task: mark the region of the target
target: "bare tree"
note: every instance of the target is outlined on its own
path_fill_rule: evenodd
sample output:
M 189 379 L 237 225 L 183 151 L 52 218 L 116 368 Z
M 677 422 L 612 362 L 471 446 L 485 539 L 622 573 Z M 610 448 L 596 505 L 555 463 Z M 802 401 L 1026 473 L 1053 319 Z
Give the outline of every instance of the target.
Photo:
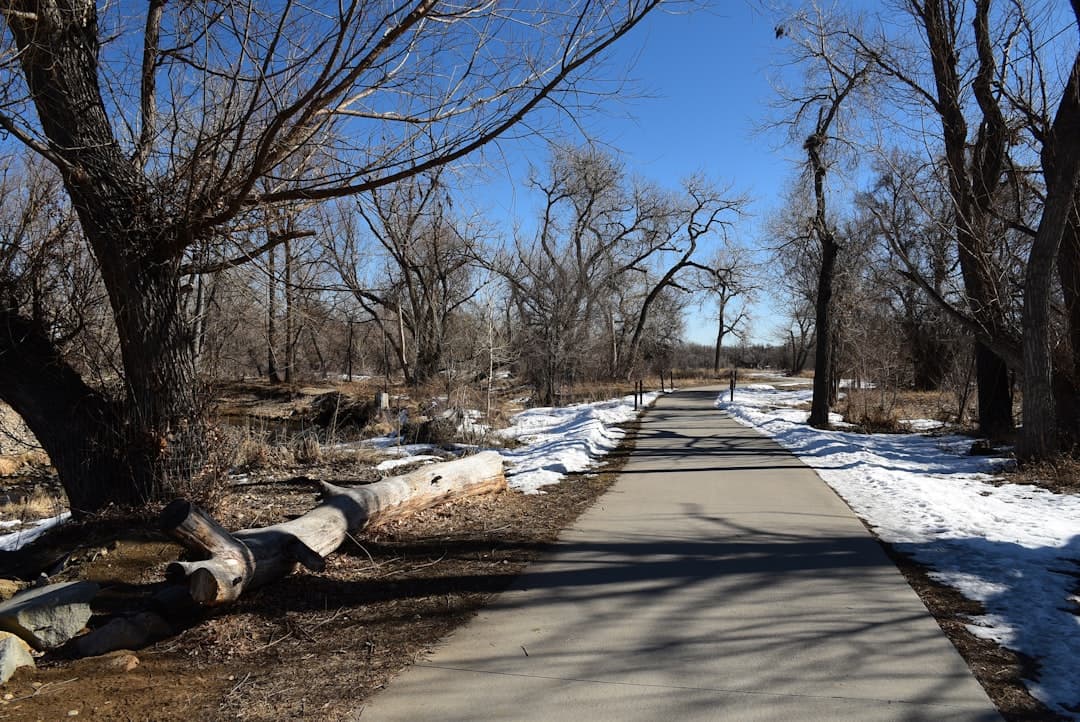
M 975 0 L 970 36 L 964 32 L 967 7 L 965 0 L 905 0 L 903 8 L 922 36 L 925 49 L 915 50 L 880 36 L 872 43 L 856 31 L 849 34 L 858 52 L 873 62 L 876 69 L 908 92 L 911 100 L 925 105 L 940 120 L 944 175 L 952 204 L 953 227 L 971 322 L 976 332 L 976 366 L 980 430 L 988 436 L 1003 436 L 1012 430 L 1011 390 L 1008 371 L 1010 360 L 1002 355 L 1011 342 L 1006 308 L 1007 296 L 997 283 L 1003 276 L 996 254 L 998 248 L 996 203 L 1011 162 L 1009 148 L 1012 131 L 1003 109 L 1000 88 L 1006 71 L 998 60 L 1008 52 L 1004 45 L 995 46 L 989 0 Z M 967 102 L 968 94 L 974 96 L 974 105 Z
M 441 168 L 367 194 L 346 212 L 355 211 L 359 222 L 341 225 L 337 242 L 329 245 L 333 265 L 356 300 L 379 323 L 408 383 L 423 383 L 437 375 L 444 365 L 453 319 L 478 292 L 477 259 L 482 253 L 485 229 L 477 215 L 464 214 L 454 208 L 454 200 Z M 390 315 L 397 323 L 383 321 Z M 371 261 L 382 260 L 377 268 Z
M 649 320 L 656 304 L 672 305 L 667 292 L 680 287 L 680 274 L 699 265 L 694 255 L 702 239 L 727 224 L 727 214 L 737 211 L 741 201 L 727 197 L 699 178 L 688 179 L 681 193 L 670 193 L 643 182 L 630 183 L 616 159 L 593 149 L 562 149 L 555 151 L 546 178 L 534 174 L 530 183 L 545 199 L 535 238 L 517 238 L 513 250 L 504 254 L 494 268 L 506 283 L 523 329 L 522 354 L 531 381 L 547 403 L 554 403 L 560 384 L 576 375 L 590 338 L 607 335 L 610 350 L 608 370 L 623 375 L 631 372 L 648 340 Z
M 141 17 L 128 16 L 128 7 L 85 0 L 26 0 L 5 5 L 0 128 L 57 167 L 109 295 L 122 358 L 124 390 L 117 400 L 86 384 L 63 358 L 50 334 L 34 331 L 26 316 L 7 308 L 0 316 L 0 375 L 22 381 L 4 386 L 4 396 L 36 433 L 71 423 L 87 430 L 77 453 L 87 460 L 82 470 L 64 469 L 61 477 L 76 513 L 114 502 L 139 503 L 169 495 L 204 466 L 206 441 L 189 327 L 183 309 L 180 278 L 200 268 L 184 265 L 190 248 L 201 242 L 235 238 L 225 230 L 269 206 L 340 197 L 373 190 L 465 156 L 504 134 L 527 116 L 545 108 L 573 108 L 586 79 L 605 50 L 658 6 L 660 0 L 634 0 L 628 3 L 580 1 L 564 4 L 369 0 L 334 3 L 169 3 L 152 0 Z M 266 248 L 241 248 L 238 258 L 250 258 Z M 138 62 L 130 63 L 131 48 L 140 49 Z
M 882 33 L 874 43 L 854 32 L 851 41 L 888 77 L 940 117 L 946 179 L 951 199 L 960 264 L 965 283 L 968 309 L 949 308 L 949 313 L 968 328 L 977 338 L 976 358 L 981 428 L 988 435 L 1000 435 L 1012 428 L 1008 367 L 1024 371 L 1024 422 L 1020 455 L 1042 458 L 1060 447 L 1056 414 L 1066 415 L 1066 445 L 1073 445 L 1080 429 L 1074 368 L 1080 368 L 1073 343 L 1072 360 L 1054 367 L 1051 301 L 1054 292 L 1053 269 L 1057 262 L 1062 291 L 1075 299 L 1076 244 L 1072 243 L 1080 152 L 1075 137 L 1080 124 L 1078 81 L 1080 55 L 1070 46 L 1049 64 L 1045 57 L 1063 45 L 1052 40 L 1080 23 L 1077 3 L 1056 19 L 1050 9 L 1015 0 L 995 6 L 988 0 L 925 0 L 910 0 L 903 5 L 925 39 L 928 59 L 917 52 L 898 52 Z M 1008 274 L 1000 262 L 1004 228 L 1027 234 L 1031 244 L 1024 254 L 1022 336 L 1010 324 L 1009 294 L 999 284 Z M 1018 129 L 1027 127 L 1039 157 L 1045 195 L 1032 220 L 1019 208 L 1028 197 L 1030 172 L 1019 164 L 1029 152 Z M 1047 72 L 1047 65 L 1065 68 L 1057 79 Z M 918 70 L 929 65 L 932 84 L 925 81 Z M 965 32 L 970 7 L 970 34 Z
M 739 211 L 744 201 L 716 189 L 701 177 L 691 177 L 684 182 L 682 198 L 676 200 L 671 213 L 672 217 L 664 232 L 667 236 L 663 245 L 657 246 L 655 255 L 670 254 L 675 256 L 661 272 L 658 280 L 650 286 L 640 304 L 629 347 L 629 352 L 625 357 L 625 370 L 629 371 L 638 357 L 646 324 L 654 303 L 665 290 L 676 288 L 689 290 L 679 284 L 680 275 L 689 269 L 705 270 L 695 257 L 700 242 L 719 230 L 726 230 L 729 222 L 725 216 Z
M 834 20 L 815 7 L 810 13 L 799 16 L 784 25 L 793 28 L 784 34 L 793 40 L 795 59 L 806 67 L 807 75 L 803 89 L 785 100 L 796 109 L 790 125 L 794 137 L 805 133 L 803 147 L 807 157 L 807 171 L 813 190 L 813 208 L 808 221 L 809 231 L 821 248 L 815 307 L 816 342 L 813 393 L 809 423 L 820 428 L 828 427 L 829 409 L 834 393 L 833 356 L 836 330 L 833 315 L 834 278 L 841 248 L 837 231 L 828 209 L 827 176 L 836 156 L 835 146 L 848 142 L 842 110 L 854 100 L 852 96 L 866 84 L 870 75 L 870 64 L 857 53 L 846 52 L 834 29 Z
M 958 353 L 956 324 L 934 299 L 956 304 L 964 297 L 962 281 L 958 276 L 956 250 L 952 232 L 951 205 L 947 190 L 938 183 L 932 167 L 911 154 L 895 151 L 875 163 L 876 177 L 871 189 L 856 198 L 859 211 L 872 226 L 871 232 L 878 238 L 874 284 L 886 294 L 882 300 L 893 308 L 910 355 L 912 383 L 916 389 L 926 390 L 939 388 Z
M 735 244 L 725 237 L 708 262 L 698 269 L 696 289 L 704 293 L 706 302 L 715 303 L 717 318 L 717 333 L 713 358 L 713 374 L 720 372 L 721 351 L 724 339 L 730 334 L 738 335 L 749 318 L 747 303 L 753 300 L 759 286 L 754 279 L 756 269 L 744 247 Z M 736 308 L 737 299 L 743 302 Z

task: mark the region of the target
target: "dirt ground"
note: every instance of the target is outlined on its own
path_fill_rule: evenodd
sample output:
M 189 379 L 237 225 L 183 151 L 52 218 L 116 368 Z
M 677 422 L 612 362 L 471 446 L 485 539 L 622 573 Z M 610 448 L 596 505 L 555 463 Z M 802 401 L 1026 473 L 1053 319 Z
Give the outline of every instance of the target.
M 37 669 L 22 668 L 0 691 L 0 720 L 52 720 L 66 718 L 109 720 L 223 720 L 342 719 L 397 672 L 477 611 L 493 594 L 501 590 L 573 520 L 608 488 L 627 450 L 612 454 L 602 467 L 534 496 L 505 492 L 430 509 L 403 521 L 368 530 L 329 557 L 326 572 L 315 574 L 303 571 L 244 597 L 230 608 L 197 621 L 174 637 L 139 651 L 82 659 L 65 659 L 63 653 L 40 658 Z M 121 610 L 138 591 L 160 586 L 166 564 L 180 556 L 181 548 L 138 521 L 111 520 L 64 526 L 26 554 L 0 554 L 0 576 L 45 566 L 75 548 L 64 572 L 50 580 L 89 579 L 103 585 L 99 613 Z M 299 474 L 347 485 L 373 480 L 373 469 L 350 461 L 335 464 L 292 468 L 286 473 L 254 475 L 235 491 L 218 518 L 227 529 L 274 523 L 311 509 L 317 501 L 312 485 L 295 480 Z
M 38 659 L 38 669 L 21 669 L 0 691 L 0 720 L 98 719 L 103 720 L 220 720 L 343 719 L 360 707 L 362 701 L 472 615 L 511 580 L 609 487 L 633 443 L 628 441 L 593 473 L 581 474 L 539 496 L 507 492 L 430 509 L 405 521 L 367 530 L 328 558 L 324 573 L 302 571 L 247 596 L 231 607 L 188 622 L 180 633 L 141 650 L 83 659 L 68 659 L 62 651 Z M 131 608 L 163 582 L 165 565 L 181 556 L 181 549 L 156 530 L 152 519 L 110 518 L 64 526 L 21 553 L 0 553 L 0 577 L 31 576 L 66 559 L 63 571 L 49 580 L 91 579 L 103 586 L 91 627 L 110 614 Z M 373 456 L 341 453 L 301 464 L 287 446 L 267 445 L 247 476 L 235 480 L 215 515 L 227 529 L 266 525 L 302 514 L 318 502 L 310 478 L 348 486 L 378 479 Z M 924 568 L 886 548 L 1008 720 L 1053 720 L 1054 716 L 1028 694 L 1020 680 L 1038 671 L 1034 663 L 969 634 L 965 618 L 980 611 L 978 605 L 929 579 Z M 303 404 L 293 394 L 274 401 L 256 394 L 234 396 L 235 411 L 265 420 L 293 416 L 284 406 Z M 50 483 L 40 467 L 26 464 L 15 488 L 42 490 Z M 1034 482 L 1040 474 L 1023 469 L 1008 481 Z M 1076 479 L 1071 466 L 1058 477 Z M 1059 479 L 1059 490 L 1076 492 Z

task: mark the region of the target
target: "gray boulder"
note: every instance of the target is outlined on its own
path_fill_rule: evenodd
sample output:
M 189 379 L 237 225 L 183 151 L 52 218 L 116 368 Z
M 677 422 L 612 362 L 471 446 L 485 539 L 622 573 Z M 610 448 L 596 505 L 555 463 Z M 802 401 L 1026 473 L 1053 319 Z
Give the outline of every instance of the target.
M 0 684 L 5 684 L 19 667 L 28 666 L 35 666 L 35 659 L 31 656 L 29 645 L 19 637 L 8 632 L 0 632 Z
M 98 585 L 91 582 L 70 582 L 61 584 L 52 584 L 22 592 L 0 605 L 0 630 L 7 631 L 19 636 L 37 650 L 51 649 L 61 646 L 84 628 L 91 615 L 90 602 L 99 591 Z

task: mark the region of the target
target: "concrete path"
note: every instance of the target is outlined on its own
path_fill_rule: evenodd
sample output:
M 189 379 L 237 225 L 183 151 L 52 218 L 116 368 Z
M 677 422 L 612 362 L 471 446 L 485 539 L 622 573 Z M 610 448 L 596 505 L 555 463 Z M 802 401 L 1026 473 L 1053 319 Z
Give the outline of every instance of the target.
M 907 583 L 850 510 L 810 469 L 773 442 L 727 418 L 712 407 L 719 389 L 686 391 L 664 397 L 648 412 L 635 450 L 615 486 L 567 532 L 546 560 L 532 565 L 517 583 L 425 660 L 409 668 L 356 714 L 361 720 L 785 720 L 999 720 L 987 696 Z

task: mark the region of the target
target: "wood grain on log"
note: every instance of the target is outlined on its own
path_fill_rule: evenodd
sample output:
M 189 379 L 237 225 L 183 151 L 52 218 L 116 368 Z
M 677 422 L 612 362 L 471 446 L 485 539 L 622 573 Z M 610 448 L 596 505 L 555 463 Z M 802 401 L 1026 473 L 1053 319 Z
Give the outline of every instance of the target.
M 457 460 L 427 466 L 412 472 L 360 487 L 340 487 L 320 481 L 323 503 L 296 519 L 262 528 L 242 530 L 231 534 L 195 505 L 183 500 L 174 501 L 162 512 L 162 527 L 189 550 L 205 559 L 199 561 L 173 562 L 166 571 L 171 580 L 187 582 L 191 596 L 199 605 L 212 606 L 233 602 L 244 592 L 291 573 L 298 563 L 313 571 L 322 571 L 325 566 L 324 557 L 336 550 L 349 536 L 372 524 L 411 514 L 434 505 L 470 496 L 496 492 L 506 489 L 502 457 L 496 452 L 484 452 Z

